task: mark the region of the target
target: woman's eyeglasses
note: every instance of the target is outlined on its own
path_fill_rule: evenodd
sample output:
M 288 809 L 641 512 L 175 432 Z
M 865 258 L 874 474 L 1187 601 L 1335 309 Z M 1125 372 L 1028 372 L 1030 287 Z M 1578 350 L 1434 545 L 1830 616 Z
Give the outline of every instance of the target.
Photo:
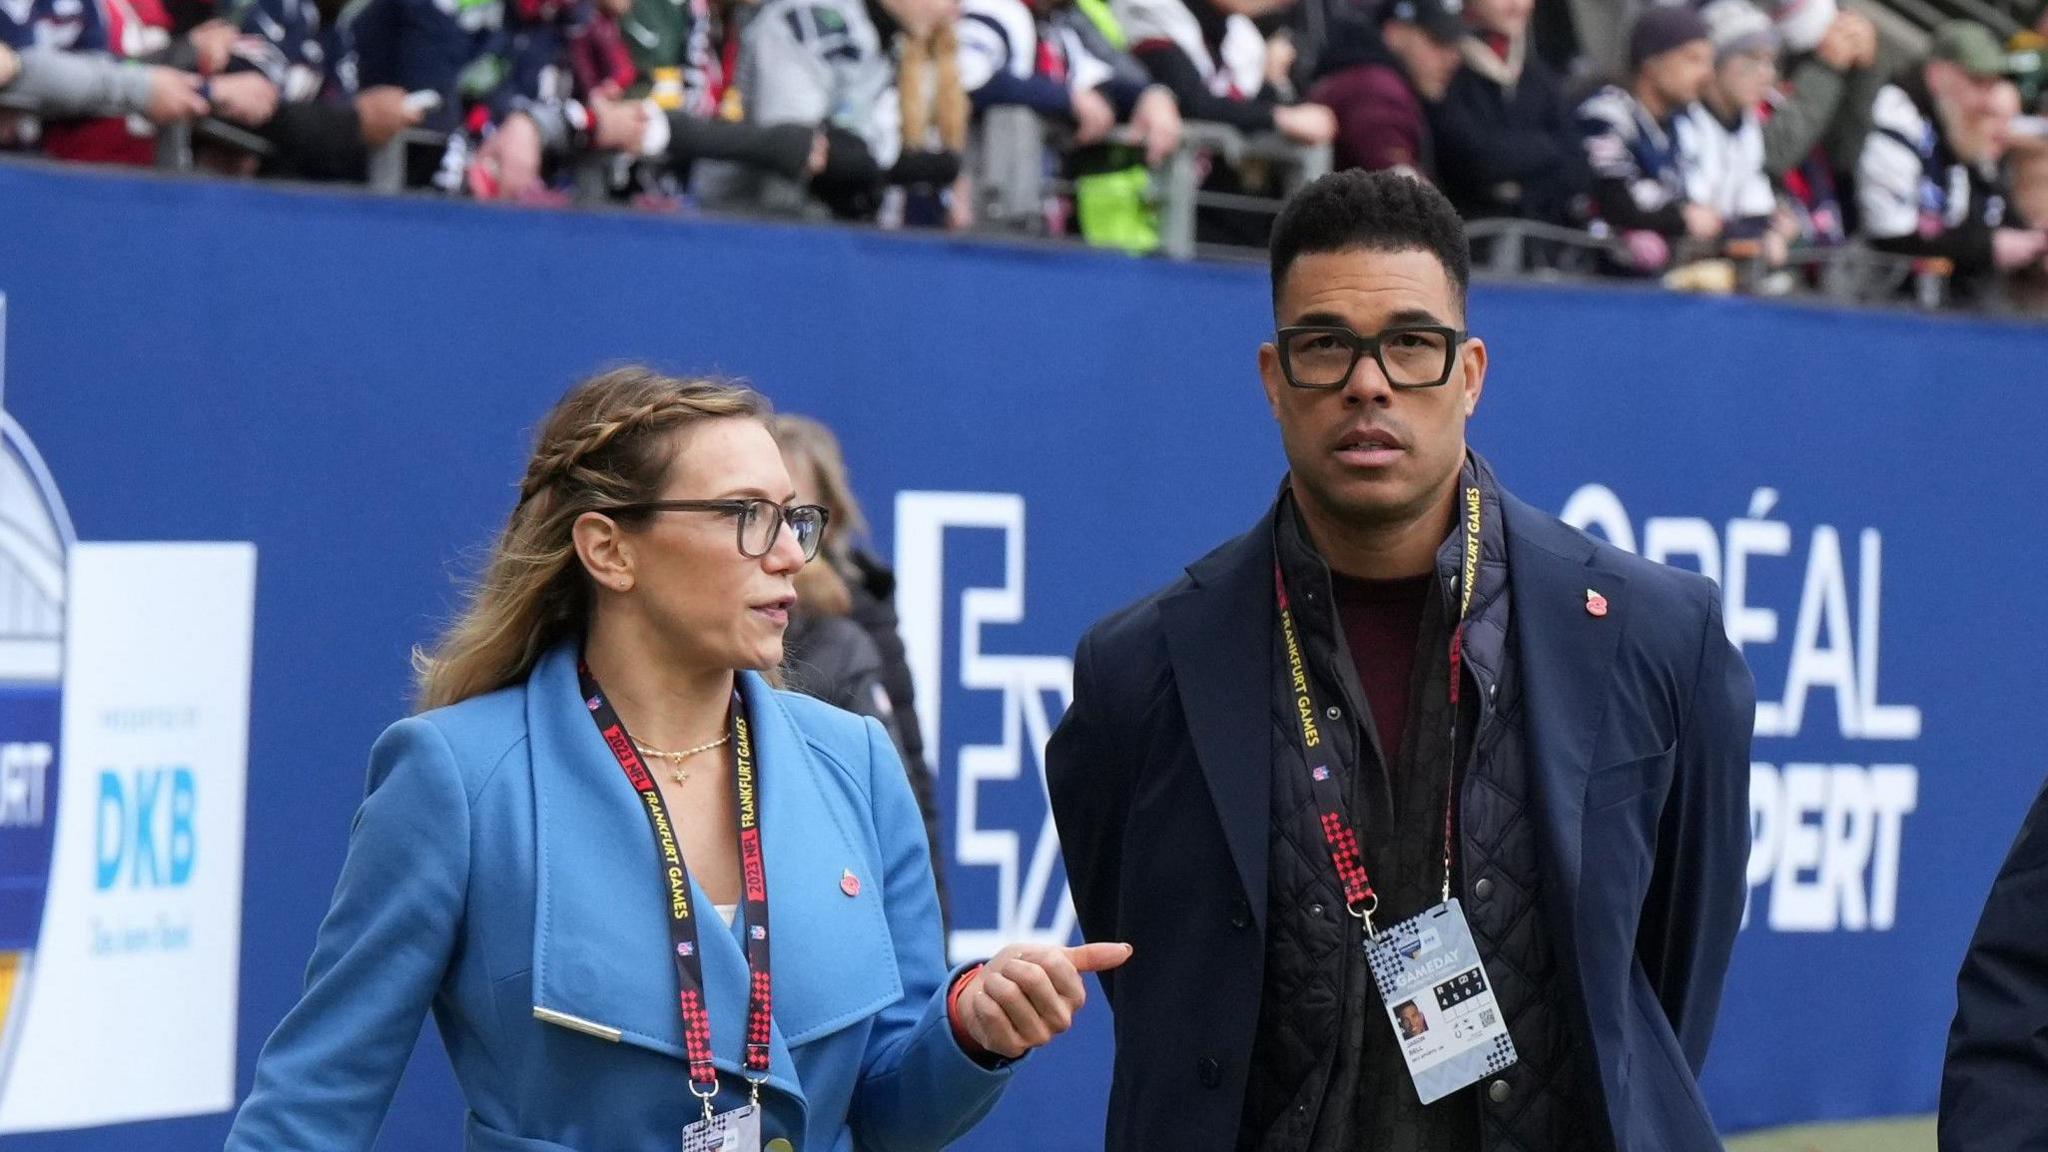
M 745 557 L 758 558 L 766 555 L 774 546 L 785 522 L 794 533 L 806 562 L 815 558 L 821 547 L 830 515 L 827 509 L 818 505 L 786 506 L 765 498 L 712 500 L 661 500 L 599 508 L 599 512 L 616 516 L 671 511 L 713 512 L 730 517 L 736 522 L 738 550 Z

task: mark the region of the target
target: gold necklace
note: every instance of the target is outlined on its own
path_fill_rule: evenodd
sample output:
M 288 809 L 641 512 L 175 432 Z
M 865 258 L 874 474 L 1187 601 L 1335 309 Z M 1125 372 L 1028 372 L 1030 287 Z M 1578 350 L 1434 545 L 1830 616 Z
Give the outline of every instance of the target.
M 675 751 L 666 751 L 644 744 L 636 738 L 632 742 L 641 753 L 666 761 L 670 766 L 670 777 L 678 786 L 687 783 L 690 774 L 682 765 L 688 759 L 723 746 L 730 740 L 731 735 L 729 731 L 715 740 L 693 747 Z

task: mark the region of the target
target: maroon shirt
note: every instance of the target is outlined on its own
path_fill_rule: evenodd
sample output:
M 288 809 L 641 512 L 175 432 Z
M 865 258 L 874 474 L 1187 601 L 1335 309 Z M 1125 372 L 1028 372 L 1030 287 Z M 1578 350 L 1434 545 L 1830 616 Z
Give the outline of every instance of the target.
M 1413 672 L 1423 615 L 1428 599 L 1430 575 L 1390 580 L 1357 580 L 1331 572 L 1335 605 L 1359 681 L 1369 706 L 1389 778 L 1401 762 L 1401 750 L 1410 706 Z

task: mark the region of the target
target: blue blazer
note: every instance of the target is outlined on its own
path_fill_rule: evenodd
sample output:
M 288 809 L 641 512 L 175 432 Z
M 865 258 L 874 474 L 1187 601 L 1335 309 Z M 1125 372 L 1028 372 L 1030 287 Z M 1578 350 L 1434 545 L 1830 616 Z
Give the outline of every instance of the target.
M 1547 923 L 1565 980 L 1577 985 L 1592 1093 L 1605 1112 L 1586 1119 L 1621 1152 L 1719 1152 L 1721 1145 L 1697 1086 L 1742 912 L 1749 839 L 1747 796 L 1754 693 L 1750 673 L 1724 634 L 1718 594 L 1705 578 L 1616 550 L 1503 493 L 1512 617 L 1521 659 L 1533 819 L 1539 830 Z M 1078 645 L 1073 702 L 1048 746 L 1047 781 L 1080 922 L 1088 939 L 1131 942 L 1135 957 L 1101 980 L 1115 1015 L 1116 1052 L 1106 1146 L 1110 1152 L 1229 1152 L 1235 1145 L 1259 1011 L 1266 946 L 1271 815 L 1274 588 L 1270 529 L 1264 523 L 1190 567 L 1184 580 L 1093 627 Z M 1610 604 L 1604 618 L 1586 612 L 1586 590 L 1597 589 Z
M 2048 809 L 2048 782 L 2044 782 L 1990 891 L 1957 980 L 1958 1009 L 1950 1031 L 1940 1100 L 1938 1143 L 1941 1152 L 2043 1152 L 2048 1143 L 2048 983 Z
M 656 848 L 638 799 L 581 703 L 573 644 L 546 653 L 525 684 L 395 723 L 377 743 L 342 874 L 310 964 L 306 992 L 266 1045 L 226 1146 L 232 1151 L 370 1149 L 430 1004 L 467 1102 L 466 1147 L 481 1152 L 672 1150 L 701 1109 L 689 1092 Z M 763 1099 L 763 1140 L 786 1139 L 800 1152 L 906 1151 L 939 1149 L 979 1121 L 1001 1093 L 1009 1073 L 985 1069 L 961 1052 L 949 1029 L 939 912 L 922 821 L 900 762 L 881 726 L 742 675 L 760 754 L 762 827 L 775 939 L 773 1055 Z M 740 936 L 712 920 L 701 943 L 724 1110 L 745 1100 L 739 1062 L 749 981 Z M 841 891 L 847 871 L 861 882 L 856 897 Z

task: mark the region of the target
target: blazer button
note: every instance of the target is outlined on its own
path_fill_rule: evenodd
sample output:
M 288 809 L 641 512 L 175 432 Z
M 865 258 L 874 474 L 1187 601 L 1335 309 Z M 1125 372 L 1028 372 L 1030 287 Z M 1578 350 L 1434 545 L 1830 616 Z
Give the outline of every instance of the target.
M 1490 898 L 1494 888 L 1492 880 L 1488 877 L 1481 877 L 1474 883 L 1473 890 L 1475 898 L 1482 901 Z
M 1493 1104 L 1503 1104 L 1509 1099 L 1511 1091 L 1509 1084 L 1503 1079 L 1495 1079 L 1487 1087 L 1487 1097 Z
M 1248 903 L 1239 898 L 1232 906 L 1230 921 L 1233 926 L 1240 929 L 1248 927 L 1251 921 L 1251 912 Z
M 1211 1058 L 1205 1057 L 1197 1061 L 1197 1069 L 1199 1080 L 1205 1087 L 1214 1088 L 1220 1086 L 1222 1078 L 1220 1066 L 1217 1061 Z

